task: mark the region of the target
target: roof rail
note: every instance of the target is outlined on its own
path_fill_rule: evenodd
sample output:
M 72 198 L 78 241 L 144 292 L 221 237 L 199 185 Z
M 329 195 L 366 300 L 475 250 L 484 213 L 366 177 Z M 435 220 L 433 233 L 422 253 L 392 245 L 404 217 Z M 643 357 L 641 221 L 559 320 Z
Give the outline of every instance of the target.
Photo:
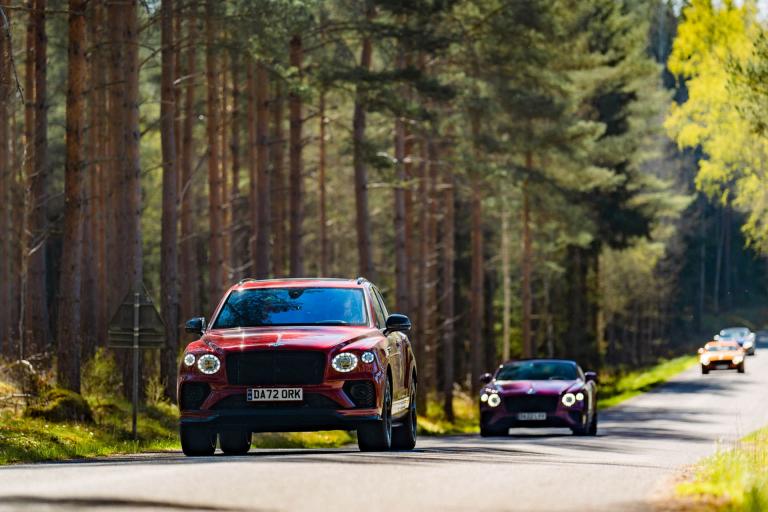
M 258 279 L 252 278 L 242 278 L 238 283 L 238 285 L 241 285 L 247 282 L 251 282 L 258 281 Z
M 356 279 L 358 285 L 369 282 L 365 277 L 358 277 L 357 280 Z

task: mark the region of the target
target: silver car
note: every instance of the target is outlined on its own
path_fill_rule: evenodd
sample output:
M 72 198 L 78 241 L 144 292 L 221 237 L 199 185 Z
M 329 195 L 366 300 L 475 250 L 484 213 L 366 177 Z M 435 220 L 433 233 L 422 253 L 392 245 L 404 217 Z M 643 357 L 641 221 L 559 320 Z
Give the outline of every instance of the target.
M 720 331 L 719 335 L 715 337 L 716 340 L 721 341 L 735 341 L 743 348 L 748 355 L 755 355 L 756 343 L 755 334 L 749 328 L 743 327 L 730 327 Z

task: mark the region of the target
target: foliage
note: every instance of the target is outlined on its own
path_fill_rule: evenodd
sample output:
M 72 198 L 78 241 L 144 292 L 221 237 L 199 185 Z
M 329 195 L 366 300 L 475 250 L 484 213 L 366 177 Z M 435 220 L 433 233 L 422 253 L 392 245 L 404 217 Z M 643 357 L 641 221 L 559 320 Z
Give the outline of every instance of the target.
M 114 352 L 104 347 L 98 347 L 93 356 L 85 364 L 82 371 L 82 387 L 84 395 L 95 397 L 104 397 L 119 396 L 122 388 L 122 378 L 115 361 L 114 356 Z
M 600 374 L 598 407 L 603 408 L 612 407 L 624 401 L 653 389 L 683 371 L 697 364 L 697 358 L 692 356 L 682 356 L 674 359 L 663 361 L 653 367 L 642 369 L 636 369 L 626 372 Z
M 418 417 L 418 434 L 426 436 L 435 436 L 479 433 L 479 403 L 468 394 L 459 392 L 454 395 L 453 406 L 454 418 L 452 422 L 447 420 L 441 403 L 433 396 L 428 402 L 425 415 Z
M 80 395 L 68 390 L 57 388 L 49 389 L 38 401 L 41 403 L 35 405 L 31 405 L 26 408 L 24 415 L 31 418 L 38 418 L 53 422 L 73 421 L 83 423 L 93 423 L 93 414 L 87 401 Z
M 694 506 L 698 508 L 708 505 L 713 509 L 725 511 L 748 511 L 755 512 L 768 509 L 768 429 L 762 429 L 755 432 L 737 442 L 731 447 L 720 447 L 715 455 L 707 458 L 697 465 L 692 478 L 678 485 L 676 489 L 678 496 L 693 499 Z

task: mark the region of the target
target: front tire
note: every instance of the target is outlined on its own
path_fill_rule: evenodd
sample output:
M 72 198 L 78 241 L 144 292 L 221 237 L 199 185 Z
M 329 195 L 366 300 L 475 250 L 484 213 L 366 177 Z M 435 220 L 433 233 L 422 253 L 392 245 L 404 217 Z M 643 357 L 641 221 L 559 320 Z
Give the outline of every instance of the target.
M 501 437 L 507 434 L 503 431 L 498 429 L 494 429 L 489 427 L 481 422 L 480 427 L 480 433 L 481 437 L 485 438 L 496 437 Z
M 251 432 L 243 431 L 226 431 L 219 434 L 219 441 L 221 449 L 226 455 L 242 455 L 247 454 L 250 449 L 251 445 L 252 436 Z
M 409 411 L 402 420 L 403 424 L 397 427 L 394 427 L 392 432 L 391 449 L 396 450 L 412 450 L 415 448 L 417 432 L 417 424 L 416 381 L 412 376 L 409 394 Z
M 737 371 L 742 374 L 745 373 L 745 366 L 744 361 L 737 366 Z
M 215 453 L 216 443 L 216 434 L 205 427 L 194 425 L 180 425 L 180 440 L 183 453 L 187 456 L 210 456 Z
M 709 370 L 708 366 L 704 365 L 701 365 L 701 373 L 704 375 L 708 374 L 710 370 Z
M 362 452 L 385 451 L 390 449 L 392 445 L 392 419 L 391 415 L 392 401 L 391 381 L 388 377 L 384 387 L 384 393 L 381 419 L 360 426 L 357 430 L 358 447 Z

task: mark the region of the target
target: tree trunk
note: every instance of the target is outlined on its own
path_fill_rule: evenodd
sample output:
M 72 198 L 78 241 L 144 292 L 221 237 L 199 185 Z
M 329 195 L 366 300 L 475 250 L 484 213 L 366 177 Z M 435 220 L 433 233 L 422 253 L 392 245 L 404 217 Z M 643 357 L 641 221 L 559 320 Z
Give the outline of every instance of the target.
M 371 249 L 371 226 L 368 202 L 368 187 L 367 166 L 365 150 L 367 98 L 366 86 L 358 84 L 355 95 L 353 118 L 353 157 L 357 237 L 359 274 L 372 280 L 376 279 Z M 370 35 L 366 34 L 363 38 L 361 52 L 360 69 L 363 74 L 368 73 L 371 67 L 372 51 L 372 43 Z M 373 19 L 376 13 L 372 2 L 367 2 L 366 17 L 369 24 Z
M 176 152 L 176 96 L 174 88 L 175 54 L 173 31 L 173 0 L 163 0 L 161 6 L 161 145 L 163 172 L 162 194 L 161 273 L 162 307 L 165 323 L 165 346 L 162 354 L 161 379 L 165 387 L 165 395 L 172 400 L 176 400 L 176 387 L 177 361 L 179 349 L 178 286 L 178 242 L 177 237 L 178 213 L 178 164 Z
M 271 181 L 270 171 L 268 167 L 269 147 L 268 73 L 263 63 L 259 62 L 256 69 L 255 84 L 256 120 L 256 175 L 252 175 L 251 204 L 253 222 L 258 226 L 255 242 L 253 258 L 256 266 L 256 278 L 263 279 L 269 277 L 272 257 L 270 241 L 272 236 Z
M 698 333 L 702 332 L 702 323 L 705 310 L 706 276 L 706 245 L 707 241 L 706 232 L 705 203 L 702 201 L 701 211 L 699 219 L 700 226 L 699 255 L 699 285 L 695 324 L 695 331 Z
M 12 57 L 11 51 L 6 35 L 0 31 L 0 231 L 5 234 L 0 240 L 0 355 L 10 354 L 10 341 L 12 337 L 11 321 L 12 289 L 12 275 L 11 270 L 13 258 L 10 252 L 12 245 L 12 229 L 10 219 L 11 212 L 13 205 L 10 192 L 12 187 L 12 170 L 9 152 L 9 145 L 15 143 L 10 137 L 8 103 L 13 94 L 14 84 L 10 62 Z
M 286 253 L 287 243 L 286 220 L 287 188 L 285 183 L 284 166 L 284 139 L 283 88 L 279 79 L 275 85 L 275 96 L 272 105 L 273 127 L 273 134 L 271 144 L 271 155 L 273 175 L 271 181 L 271 201 L 273 201 L 274 218 L 272 227 L 274 232 L 273 253 L 273 276 L 278 277 L 286 277 Z
M 407 250 L 407 239 L 405 186 L 407 181 L 406 172 L 406 136 L 405 119 L 399 114 L 395 119 L 394 132 L 394 145 L 396 172 L 396 180 L 393 192 L 394 206 L 394 248 L 396 307 L 397 311 L 406 314 L 410 312 L 409 297 L 411 284 L 408 279 L 409 265 Z M 397 65 L 400 70 L 405 67 L 404 51 L 400 48 L 397 59 Z
M 48 349 L 50 342 L 49 316 L 46 283 L 47 266 L 46 251 L 48 233 L 47 218 L 47 130 L 47 95 L 46 90 L 47 68 L 46 61 L 47 39 L 45 27 L 45 0 L 34 0 L 30 13 L 31 35 L 28 27 L 27 37 L 28 44 L 32 43 L 32 49 L 27 62 L 27 88 L 29 105 L 26 110 L 27 134 L 27 197 L 25 201 L 26 211 L 24 255 L 25 261 L 24 291 L 23 347 L 21 357 L 29 353 Z
M 485 313 L 484 298 L 484 265 L 482 219 L 482 181 L 476 170 L 471 182 L 471 259 L 470 298 L 470 326 L 469 341 L 471 345 L 471 389 L 476 392 L 480 386 L 479 379 L 484 370 L 483 318 Z M 479 161 L 479 151 L 480 122 L 478 112 L 470 112 L 471 124 L 475 155 Z
M 532 305 L 531 278 L 532 269 L 531 267 L 532 249 L 531 244 L 529 187 L 528 178 L 526 177 L 523 182 L 522 189 L 523 201 L 522 222 L 523 226 L 522 267 L 522 274 L 521 293 L 523 310 L 522 317 L 522 352 L 524 358 L 528 358 L 533 357 L 533 349 L 531 329 Z M 531 155 L 530 152 L 526 156 L 527 168 L 531 170 Z
M 128 236 L 123 240 L 127 243 L 122 247 L 127 249 L 129 263 L 125 268 L 129 272 L 128 281 L 132 285 L 136 286 L 143 282 L 141 219 L 141 187 L 139 103 L 139 57 L 138 24 L 137 13 L 138 9 L 137 0 L 129 0 L 127 4 L 127 10 L 125 18 L 125 60 L 123 64 L 125 71 L 125 106 L 126 122 L 124 128 L 124 141 L 126 156 L 124 163 L 125 169 L 127 196 L 126 226 Z
M 722 209 L 719 213 L 718 226 L 719 224 L 719 235 L 718 237 L 715 269 L 713 291 L 713 310 L 717 316 L 720 312 L 720 307 L 719 305 L 722 262 L 724 250 L 725 232 L 723 219 L 724 215 Z
M 321 90 L 319 104 L 319 149 L 318 172 L 319 210 L 319 235 L 320 247 L 319 270 L 320 276 L 329 277 L 329 254 L 327 224 L 326 187 L 326 124 L 325 99 L 326 95 L 325 90 Z
M 452 422 L 454 417 L 453 402 L 454 368 L 455 320 L 455 297 L 454 293 L 455 283 L 454 268 L 456 256 L 455 251 L 455 179 L 451 169 L 445 169 L 443 181 L 442 258 L 442 272 L 443 294 L 440 302 L 441 308 L 441 316 L 443 321 L 441 354 L 443 359 L 443 409 L 447 420 Z
M 209 302 L 214 303 L 222 294 L 223 277 L 222 214 L 222 192 L 221 174 L 219 168 L 219 127 L 218 76 L 219 72 L 216 59 L 215 37 L 217 29 L 214 25 L 216 12 L 214 0 L 206 0 L 206 72 L 207 94 L 207 123 L 208 151 L 209 217 L 210 236 L 209 241 Z
M 229 64 L 226 51 L 222 51 L 219 64 L 221 83 L 219 94 L 219 103 L 220 109 L 218 134 L 220 139 L 219 144 L 220 157 L 219 164 L 221 204 L 220 203 L 221 215 L 222 281 L 222 292 L 230 285 L 232 280 L 231 255 L 232 222 L 233 208 L 231 193 L 231 189 L 228 185 L 228 169 L 230 165 L 228 152 L 229 148 L 228 137 L 228 90 L 227 86 L 231 68 Z M 226 34 L 222 32 L 222 38 L 226 39 Z
M 501 256 L 503 297 L 502 326 L 502 357 L 503 361 L 508 361 L 510 357 L 511 325 L 511 259 L 509 215 L 509 210 L 508 199 L 505 193 L 502 198 L 501 227 Z
M 232 68 L 232 97 L 230 149 L 231 155 L 231 190 L 230 194 L 231 224 L 232 228 L 230 240 L 230 253 L 231 281 L 237 281 L 242 278 L 245 265 L 244 257 L 247 253 L 248 242 L 245 227 L 246 221 L 243 217 L 245 213 L 240 192 L 241 164 L 240 138 L 242 114 L 241 110 L 240 73 L 240 61 L 238 52 L 232 52 L 231 60 Z
M 84 98 L 86 75 L 86 46 L 85 13 L 87 0 L 69 0 L 68 83 L 66 105 L 65 209 L 60 282 L 60 299 L 58 314 L 57 382 L 59 386 L 80 393 L 81 350 L 82 346 L 80 315 L 81 274 L 83 235 L 83 170 L 85 165 L 83 131 L 85 118 L 84 111 Z
M 197 259 L 196 239 L 197 237 L 194 219 L 194 212 L 197 201 L 196 187 L 192 184 L 193 176 L 193 157 L 195 144 L 193 138 L 193 124 L 197 117 L 195 109 L 195 92 L 197 68 L 196 61 L 197 19 L 197 10 L 194 4 L 190 4 L 187 25 L 187 35 L 188 43 L 186 53 L 186 83 L 184 98 L 184 109 L 181 163 L 181 188 L 180 221 L 181 235 L 180 246 L 181 262 L 181 281 L 184 285 L 184 292 L 182 296 L 182 314 L 185 319 L 202 314 L 198 282 L 200 281 Z
M 302 102 L 299 92 L 294 89 L 289 96 L 289 107 L 290 145 L 289 152 L 290 216 L 290 274 L 295 277 L 304 277 L 303 227 L 304 209 L 302 138 L 303 121 L 302 116 Z M 302 64 L 303 56 L 302 38 L 298 35 L 294 35 L 290 42 L 290 66 L 296 68 L 297 78 L 300 83 L 303 72 Z

